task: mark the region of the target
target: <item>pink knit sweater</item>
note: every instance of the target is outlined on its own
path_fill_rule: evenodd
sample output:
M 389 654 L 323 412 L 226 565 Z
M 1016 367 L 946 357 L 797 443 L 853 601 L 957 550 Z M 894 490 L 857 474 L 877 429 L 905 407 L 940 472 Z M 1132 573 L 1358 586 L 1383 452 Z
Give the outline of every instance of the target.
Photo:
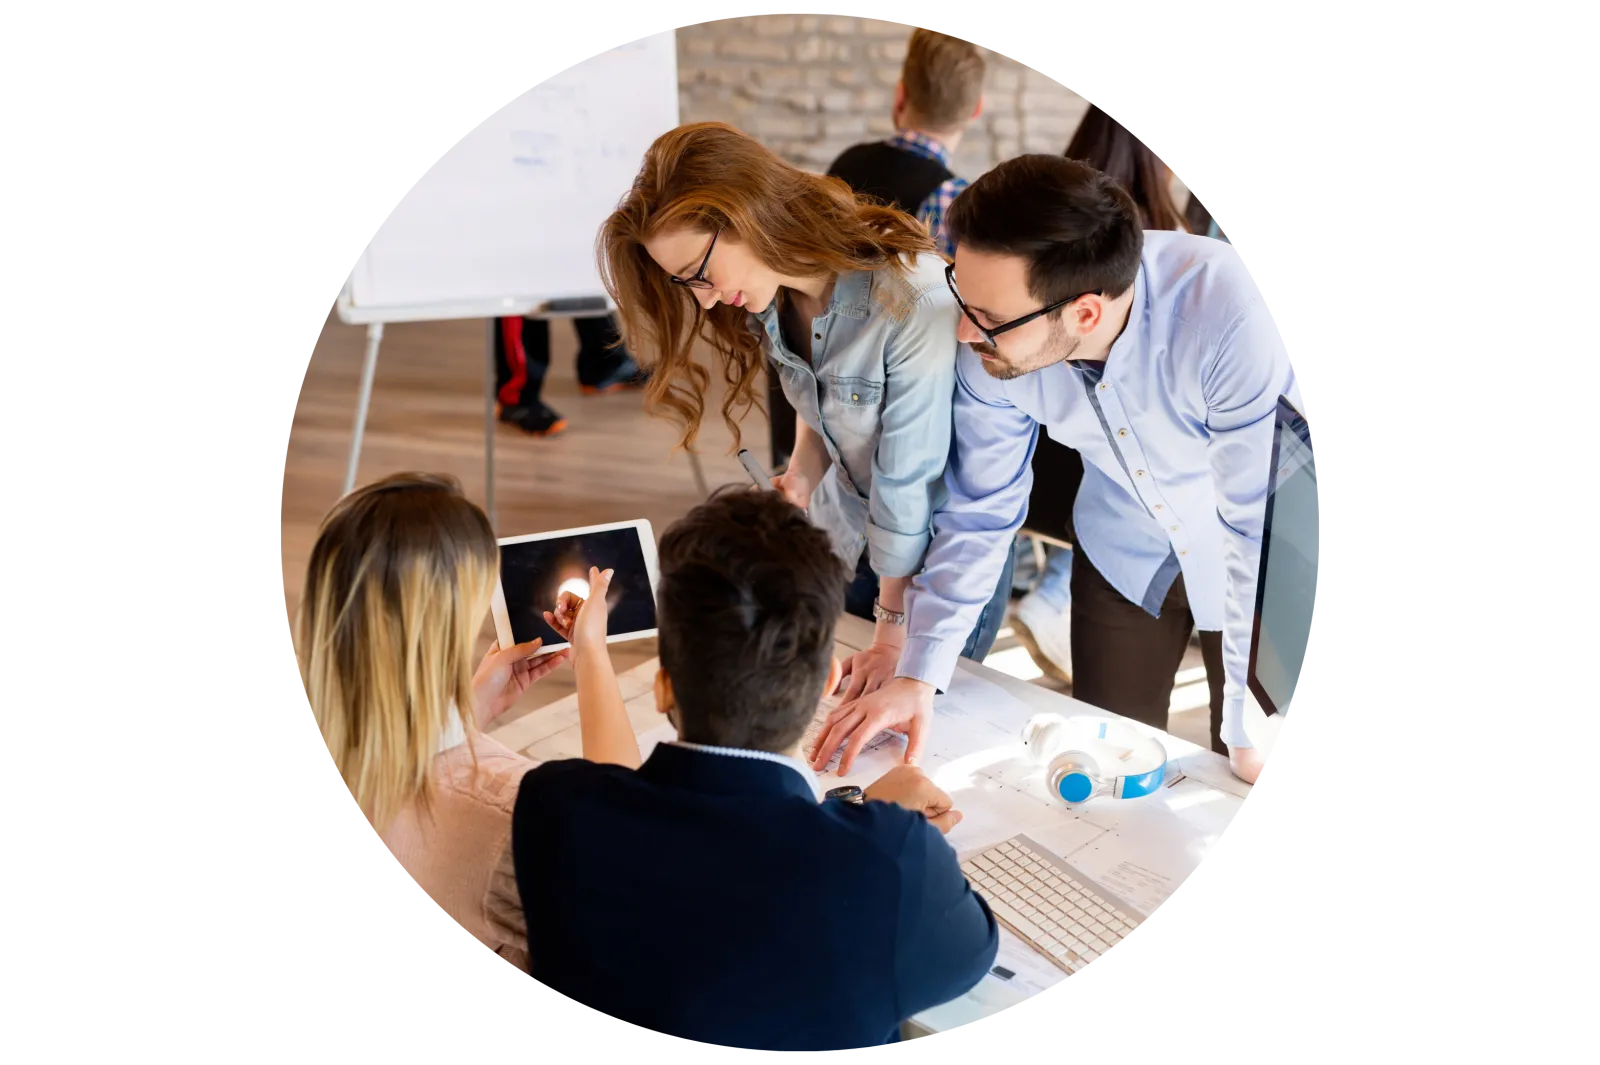
M 402 865 L 437 904 L 474 936 L 524 972 L 528 971 L 526 927 L 511 856 L 510 839 L 511 817 L 522 776 L 535 764 L 481 734 L 438 755 L 434 764 L 436 787 L 430 816 L 413 807 L 402 812 L 381 837 Z

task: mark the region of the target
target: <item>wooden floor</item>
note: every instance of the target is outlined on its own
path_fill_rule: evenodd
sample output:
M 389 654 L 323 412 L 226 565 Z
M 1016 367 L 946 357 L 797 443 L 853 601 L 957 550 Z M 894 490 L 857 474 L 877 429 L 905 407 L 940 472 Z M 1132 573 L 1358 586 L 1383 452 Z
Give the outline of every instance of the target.
M 567 418 L 570 428 L 553 438 L 535 439 L 507 425 L 496 425 L 496 533 L 502 536 L 621 520 L 649 518 L 657 535 L 700 499 L 688 457 L 673 450 L 677 437 L 670 422 L 647 415 L 637 392 L 587 398 L 579 393 L 575 375 L 576 337 L 570 325 L 556 321 L 551 328 L 552 363 L 543 398 Z M 469 497 L 484 504 L 484 322 L 470 320 L 387 325 L 380 351 L 357 483 L 364 483 L 395 471 L 414 470 L 454 474 Z M 282 548 L 286 608 L 292 620 L 318 522 L 341 494 L 366 339 L 365 327 L 345 325 L 330 313 L 312 355 L 297 406 L 286 456 L 282 511 Z M 730 449 L 733 439 L 718 416 L 707 419 L 697 448 L 709 487 L 749 480 Z M 571 671 L 562 668 L 543 680 L 505 720 L 521 716 L 572 692 Z M 1183 709 L 1181 688 L 1171 717 L 1171 731 L 1202 745 L 1208 744 L 1204 709 Z M 611 645 L 618 672 L 655 656 L 654 640 Z M 767 428 L 764 416 L 755 410 L 741 427 L 747 445 L 766 461 Z M 987 662 L 1011 673 L 1022 655 L 1006 628 Z M 479 649 L 485 651 L 494 637 L 492 624 L 486 618 Z M 1198 655 L 1192 648 L 1184 668 L 1198 666 Z

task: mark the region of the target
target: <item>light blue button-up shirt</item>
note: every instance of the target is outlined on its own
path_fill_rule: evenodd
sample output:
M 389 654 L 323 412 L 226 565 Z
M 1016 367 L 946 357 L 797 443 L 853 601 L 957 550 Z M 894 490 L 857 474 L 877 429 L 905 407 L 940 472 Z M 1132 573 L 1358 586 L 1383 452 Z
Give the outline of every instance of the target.
M 1031 458 L 1039 427 L 1082 454 L 1085 471 L 1073 511 L 1077 547 L 1124 597 L 1155 615 L 1180 571 L 1198 629 L 1222 632 L 1225 679 L 1222 739 L 1231 746 L 1250 746 L 1242 722 L 1256 577 L 1277 400 L 1283 394 L 1300 407 L 1295 380 L 1282 341 L 1253 282 L 1232 246 L 1198 235 L 1147 231 L 1127 324 L 1101 367 L 1063 362 L 1005 382 L 991 378 L 971 349 L 961 346 L 953 411 L 955 443 L 946 477 L 948 498 L 935 515 L 935 534 L 924 569 L 909 593 L 910 632 L 897 672 L 944 688 L 981 608 L 988 602 L 1014 536 L 1025 517 L 1032 481 Z
M 811 364 L 790 351 L 783 340 L 777 299 L 751 320 L 764 336 L 764 348 L 797 415 L 821 438 L 833 464 L 811 497 L 811 520 L 830 535 L 835 551 L 853 569 L 866 548 L 873 571 L 881 577 L 908 577 L 919 569 L 931 537 L 933 509 L 944 499 L 943 473 L 949 449 L 958 310 L 943 278 L 943 261 L 931 255 L 919 257 L 904 276 L 889 268 L 842 273 L 837 279 L 828 309 L 811 323 Z

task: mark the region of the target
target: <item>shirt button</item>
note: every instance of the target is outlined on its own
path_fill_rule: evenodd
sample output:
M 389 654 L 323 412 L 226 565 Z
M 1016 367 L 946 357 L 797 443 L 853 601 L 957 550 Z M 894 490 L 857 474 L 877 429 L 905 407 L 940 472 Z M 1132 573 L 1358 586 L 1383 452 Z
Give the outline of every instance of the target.
M 1183 550 L 1179 552 L 1180 557 L 1181 556 L 1186 556 L 1187 554 L 1187 550 Z
M 1107 390 L 1109 386 L 1107 383 L 1102 383 L 1098 386 L 1100 390 L 1103 391 Z
M 814 339 L 818 340 L 822 340 L 822 336 L 819 332 L 814 334 Z
M 1118 430 L 1118 437 L 1125 437 L 1128 435 L 1128 431 L 1125 427 Z
M 851 400 L 854 402 L 859 402 L 860 398 L 859 394 L 853 393 L 851 395 Z
M 1144 476 L 1145 471 L 1141 470 L 1135 470 L 1135 476 L 1140 477 Z
M 1159 511 L 1163 509 L 1163 505 L 1157 503 L 1154 507 L 1155 510 Z
M 1179 525 L 1173 525 L 1169 527 L 1171 531 L 1179 531 Z

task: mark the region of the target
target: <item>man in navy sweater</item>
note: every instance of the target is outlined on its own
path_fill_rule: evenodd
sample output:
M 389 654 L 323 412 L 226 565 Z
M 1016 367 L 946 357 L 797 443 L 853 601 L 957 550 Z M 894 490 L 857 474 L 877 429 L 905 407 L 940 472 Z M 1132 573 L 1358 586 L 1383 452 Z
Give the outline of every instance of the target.
M 898 766 L 854 801 L 820 798 L 817 780 L 797 751 L 822 695 L 840 682 L 832 641 L 846 576 L 825 535 L 775 492 L 739 492 L 717 496 L 669 529 L 660 543 L 658 701 L 680 739 L 659 745 L 638 770 L 577 760 L 544 763 L 524 776 L 511 829 L 517 879 L 527 917 L 532 976 L 580 1002 L 646 1028 L 711 1043 L 761 1049 L 837 1049 L 893 1042 L 903 1019 L 967 992 L 991 967 L 998 945 L 996 924 L 985 903 L 971 890 L 943 833 L 960 819 L 947 797 L 917 767 Z

